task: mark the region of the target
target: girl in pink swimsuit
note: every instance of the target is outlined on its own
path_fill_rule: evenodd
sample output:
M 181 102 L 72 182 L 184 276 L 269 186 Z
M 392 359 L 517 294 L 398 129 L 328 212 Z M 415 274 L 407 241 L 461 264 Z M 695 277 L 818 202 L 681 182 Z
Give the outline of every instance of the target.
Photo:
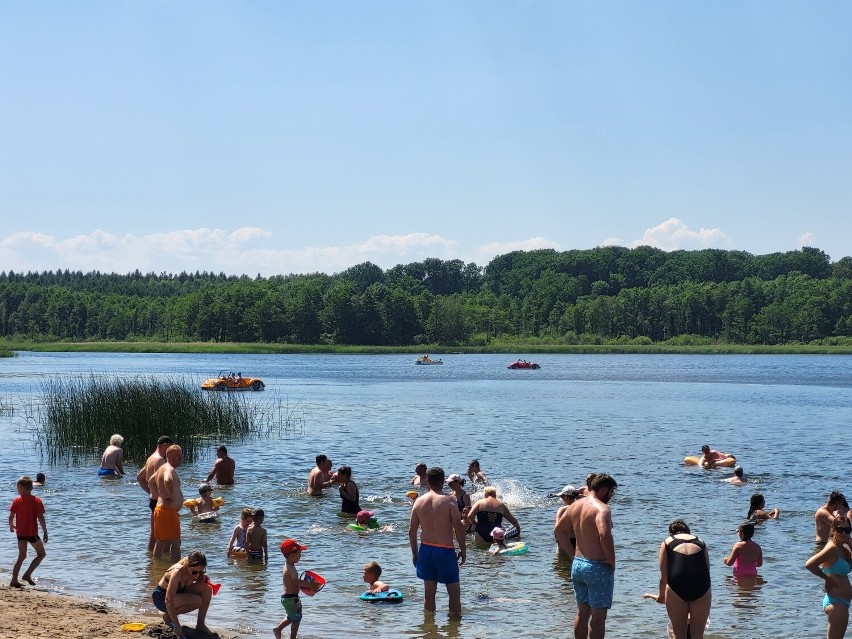
M 752 541 L 755 530 L 754 524 L 746 523 L 739 526 L 738 531 L 740 541 L 735 543 L 729 556 L 723 559 L 724 563 L 729 566 L 733 565 L 733 573 L 735 577 L 753 577 L 757 576 L 757 568 L 763 565 L 762 548 L 756 542 Z

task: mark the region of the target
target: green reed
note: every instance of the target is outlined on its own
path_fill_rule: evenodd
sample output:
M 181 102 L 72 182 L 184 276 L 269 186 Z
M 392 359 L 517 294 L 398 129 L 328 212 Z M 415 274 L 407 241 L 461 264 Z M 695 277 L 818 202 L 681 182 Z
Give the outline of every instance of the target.
M 107 445 L 112 434 L 117 433 L 125 437 L 124 458 L 139 463 L 149 455 L 160 435 L 168 435 L 183 448 L 185 460 L 191 461 L 212 444 L 227 443 L 254 436 L 270 436 L 275 432 L 304 432 L 304 415 L 274 403 L 274 398 L 248 398 L 240 394 L 224 392 L 204 392 L 184 380 L 141 378 L 122 379 L 109 376 L 92 375 L 57 378 L 45 383 L 40 420 L 41 443 L 50 461 L 77 463 L 96 458 Z

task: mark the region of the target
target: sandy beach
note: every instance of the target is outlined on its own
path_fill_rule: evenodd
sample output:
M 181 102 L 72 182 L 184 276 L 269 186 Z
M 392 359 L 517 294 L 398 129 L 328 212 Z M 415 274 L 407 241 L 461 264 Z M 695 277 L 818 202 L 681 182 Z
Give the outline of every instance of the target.
M 58 639 L 132 639 L 136 637 L 162 637 L 168 639 L 175 636 L 157 616 L 145 615 L 133 610 L 108 607 L 104 602 L 56 594 L 34 589 L 17 589 L 2 584 L 0 588 L 0 639 Z M 124 624 L 133 622 L 145 623 L 145 629 L 139 632 L 130 632 L 123 630 Z M 235 635 L 222 633 L 213 636 L 222 639 L 234 639 Z M 209 636 L 199 633 L 188 633 L 188 637 L 194 639 Z M 188 615 L 186 621 L 194 624 L 194 615 Z

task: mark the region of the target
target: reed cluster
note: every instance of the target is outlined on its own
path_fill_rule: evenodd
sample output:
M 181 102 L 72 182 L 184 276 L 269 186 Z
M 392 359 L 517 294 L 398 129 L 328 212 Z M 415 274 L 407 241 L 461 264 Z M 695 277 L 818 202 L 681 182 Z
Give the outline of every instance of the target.
M 51 379 L 45 385 L 40 420 L 41 444 L 51 463 L 63 461 L 77 464 L 96 458 L 107 445 L 112 434 L 117 433 L 125 437 L 124 458 L 140 463 L 149 455 L 160 435 L 168 435 L 181 446 L 187 461 L 195 460 L 201 451 L 212 444 L 229 443 L 253 436 L 271 435 L 275 432 L 303 431 L 304 414 L 276 408 L 272 400 L 249 398 L 241 394 L 222 392 L 203 392 L 183 379 L 125 378 L 92 375 L 78 376 Z M 264 401 L 272 406 L 263 408 Z

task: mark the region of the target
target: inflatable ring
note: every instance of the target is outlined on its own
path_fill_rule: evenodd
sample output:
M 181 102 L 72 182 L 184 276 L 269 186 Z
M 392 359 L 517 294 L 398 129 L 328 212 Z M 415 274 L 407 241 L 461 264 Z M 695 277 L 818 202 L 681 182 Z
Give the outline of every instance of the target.
M 516 556 L 526 554 L 528 551 L 528 545 L 524 542 L 513 542 L 515 543 L 508 544 L 506 549 L 498 551 L 498 552 L 494 554 L 500 555 L 507 555 Z
M 734 467 L 737 465 L 736 458 L 732 455 L 727 455 L 726 457 L 717 459 L 715 462 L 715 467 Z M 701 456 L 688 456 L 684 458 L 684 464 L 695 466 L 700 465 Z
M 403 593 L 398 590 L 392 589 L 387 591 L 375 593 L 367 592 L 362 593 L 359 598 L 363 601 L 367 601 L 373 603 L 399 603 L 403 601 L 404 597 Z
M 190 508 L 195 507 L 198 503 L 198 499 L 194 498 L 186 499 L 183 503 L 184 507 Z M 220 497 L 216 497 L 212 499 L 213 508 L 219 508 L 225 504 L 224 500 Z
M 416 500 L 419 495 L 419 492 L 414 490 L 410 490 L 406 492 L 406 494 L 407 498 L 411 500 Z
M 122 625 L 122 630 L 128 632 L 141 632 L 146 628 L 146 624 L 137 622 L 132 622 L 130 623 L 126 623 Z

